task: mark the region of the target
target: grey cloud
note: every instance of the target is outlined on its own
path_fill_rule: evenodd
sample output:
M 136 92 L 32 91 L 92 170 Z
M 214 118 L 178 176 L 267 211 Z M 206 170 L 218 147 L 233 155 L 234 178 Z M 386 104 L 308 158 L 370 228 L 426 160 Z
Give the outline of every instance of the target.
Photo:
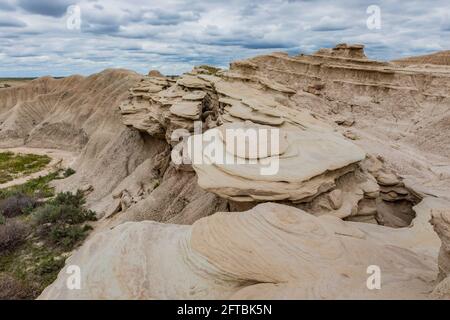
M 39 56 L 38 54 L 28 53 L 17 52 L 15 53 L 11 53 L 7 55 L 10 57 L 18 57 L 22 58 L 25 57 L 34 57 Z
M 350 24 L 348 20 L 332 18 L 328 16 L 325 16 L 317 23 L 312 26 L 311 30 L 314 31 L 319 31 L 323 32 L 330 31 L 340 31 L 345 30 L 351 28 L 352 24 Z
M 152 25 L 177 25 L 184 22 L 195 21 L 199 19 L 200 15 L 191 11 L 179 12 L 174 12 L 167 10 L 156 9 L 148 12 L 144 15 L 144 19 L 145 23 Z M 145 17 L 146 14 L 149 17 Z
M 296 45 L 296 44 L 288 41 L 286 42 L 275 40 L 257 39 L 249 37 L 250 38 L 223 38 L 215 39 L 208 41 L 204 41 L 203 44 L 211 45 L 216 46 L 238 46 L 243 48 L 252 49 L 281 49 L 290 48 Z
M 66 13 L 67 7 L 71 5 L 76 3 L 76 0 L 38 0 L 40 1 L 34 0 L 18 0 L 17 2 L 19 6 L 26 11 L 31 13 L 55 17 L 61 17 Z
M 13 1 L 7 0 L 0 0 L 0 11 L 15 11 L 16 9 L 16 8 L 12 2 Z
M 11 16 L 0 16 L 0 27 L 9 27 L 22 28 L 27 26 L 27 24 L 22 21 Z
M 120 26 L 121 25 L 112 23 L 110 24 L 95 24 L 83 23 L 82 26 L 82 31 L 85 32 L 96 34 L 106 34 L 111 35 L 116 33 L 120 31 Z

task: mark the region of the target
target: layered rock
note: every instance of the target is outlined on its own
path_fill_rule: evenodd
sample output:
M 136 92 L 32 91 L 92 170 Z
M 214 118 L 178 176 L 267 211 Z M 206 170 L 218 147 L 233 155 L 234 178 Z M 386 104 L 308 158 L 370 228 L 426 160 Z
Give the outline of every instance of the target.
M 438 259 L 439 275 L 437 280 L 439 282 L 432 294 L 432 297 L 442 299 L 450 299 L 450 209 L 447 205 L 447 207 L 435 208 L 432 213 L 431 223 L 432 223 L 437 234 L 438 234 L 441 241 L 441 245 Z
M 244 213 L 219 213 L 196 222 L 191 226 L 163 224 L 153 222 L 127 223 L 95 236 L 68 260 L 67 264 L 81 266 L 81 290 L 69 290 L 66 285 L 69 275 L 63 270 L 56 281 L 42 293 L 40 299 L 242 299 L 337 299 L 357 298 L 380 299 L 425 298 L 432 287 L 436 271 L 430 263 L 434 258 L 414 248 L 408 249 L 394 229 L 386 230 L 382 227 L 359 223 L 349 223 L 328 215 L 316 217 L 296 208 L 266 202 Z M 381 272 L 381 289 L 377 290 L 367 285 L 370 274 L 368 267 L 376 265 Z
M 450 142 L 450 136 L 445 126 L 450 116 L 448 108 L 450 101 L 448 90 L 450 83 L 450 69 L 446 66 L 431 66 L 426 68 L 420 65 L 404 67 L 398 64 L 376 61 L 365 58 L 360 47 L 346 46 L 340 45 L 333 49 L 320 50 L 312 55 L 290 56 L 280 53 L 259 56 L 243 61 L 231 63 L 230 68 L 232 72 L 250 77 L 264 76 L 283 85 L 287 85 L 298 92 L 292 98 L 299 105 L 332 120 L 346 119 L 351 122 L 357 119 L 353 129 L 356 136 L 367 136 L 370 132 L 372 148 L 376 146 L 375 139 L 411 146 L 423 152 L 429 152 L 449 158 L 450 153 L 446 147 Z M 393 160 L 396 151 L 391 151 L 384 156 Z M 415 173 L 412 164 L 410 168 L 402 168 Z M 433 113 L 430 108 L 432 106 L 439 112 Z
M 271 143 L 258 137 L 257 134 L 270 135 L 271 127 L 248 123 L 227 124 L 207 132 L 202 136 L 195 136 L 187 142 L 194 147 L 202 147 L 199 163 L 195 163 L 195 154 L 193 166 L 198 176 L 198 183 L 204 189 L 215 193 L 222 197 L 236 201 L 259 201 L 286 200 L 297 202 L 312 198 L 318 194 L 330 190 L 335 184 L 335 180 L 345 174 L 356 169 L 352 165 L 365 158 L 365 153 L 359 148 L 343 138 L 330 131 L 325 131 L 291 128 L 281 129 L 275 132 L 284 140 L 276 143 L 278 151 L 274 154 L 260 154 L 255 158 L 233 149 L 229 144 L 238 144 L 244 140 L 249 142 L 244 149 L 248 152 L 251 143 L 260 142 L 264 144 L 264 151 L 270 150 Z M 209 140 L 209 135 L 214 135 L 213 150 L 209 149 L 210 144 L 205 140 L 204 135 Z M 225 159 L 216 159 L 211 154 L 216 154 L 220 151 L 225 155 Z M 230 142 L 225 139 L 227 130 L 232 131 Z
M 193 169 L 197 172 L 199 185 L 203 188 L 233 202 L 247 202 L 255 204 L 261 201 L 285 201 L 317 215 L 332 214 L 339 217 L 397 227 L 408 226 L 414 217 L 413 206 L 419 202 L 422 196 L 414 193 L 380 161 L 375 169 L 362 168 L 359 162 L 364 159 L 365 153 L 352 142 L 356 136 L 346 132 L 342 135 L 323 117 L 311 110 L 314 104 L 320 113 L 324 101 L 298 92 L 307 92 L 313 86 L 314 90 L 327 92 L 324 83 L 316 82 L 300 87 L 293 71 L 298 70 L 290 62 L 314 64 L 319 62 L 321 68 L 333 63 L 345 70 L 351 67 L 360 71 L 363 65 L 377 72 L 389 64 L 372 61 L 366 58 L 360 45 L 340 45 L 333 49 L 322 50 L 311 56 L 289 57 L 283 54 L 275 54 L 232 63 L 230 70 L 221 70 L 199 67 L 177 79 L 154 77 L 146 77 L 138 87 L 131 90 L 130 99 L 121 106 L 124 123 L 147 133 L 164 139 L 173 146 L 186 136 L 194 134 L 194 121 L 200 122 L 205 136 L 215 135 L 234 125 L 235 129 L 270 128 L 280 130 L 282 136 L 286 137 L 286 150 L 279 154 L 250 159 L 226 149 L 228 144 L 218 136 L 216 148 L 225 150 L 231 163 L 194 164 Z M 199 142 L 204 147 L 200 158 L 211 162 L 206 142 Z M 260 173 L 272 165 L 280 169 L 274 174 L 268 176 Z M 354 126 L 355 120 L 336 119 L 337 125 Z M 182 152 L 178 158 L 192 161 L 192 155 L 186 155 L 186 140 Z M 288 63 L 292 70 L 273 68 L 279 64 Z M 301 82 L 309 79 L 307 75 L 302 74 Z M 190 170 L 185 166 L 178 166 L 179 169 Z M 186 130 L 185 134 L 179 133 L 179 129 Z M 191 139 L 189 145 L 193 144 L 195 139 Z
M 232 130 L 254 130 L 258 131 L 274 129 L 279 130 L 285 139 L 286 150 L 276 155 L 260 155 L 255 159 L 248 159 L 227 149 L 227 142 L 217 136 L 218 148 L 223 148 L 230 155 L 231 165 L 226 163 L 210 165 L 194 163 L 193 167 L 198 176 L 199 185 L 206 190 L 233 201 L 260 201 L 283 200 L 298 202 L 309 199 L 334 187 L 336 178 L 355 170 L 355 164 L 364 159 L 365 155 L 363 151 L 334 131 L 332 127 L 305 110 L 297 108 L 291 97 L 296 91 L 264 77 L 248 77 L 232 71 L 217 71 L 213 73 L 197 68 L 190 73 L 183 75 L 169 86 L 169 79 L 161 86 L 161 78 L 148 77 L 136 88 L 132 89 L 130 99 L 120 107 L 126 124 L 159 137 L 165 137 L 169 144 L 179 143 L 173 137 L 180 128 L 193 134 L 195 121 L 201 121 L 203 129 L 210 129 L 217 133 L 225 131 L 234 126 Z M 276 161 L 277 173 L 261 176 L 260 170 Z M 244 165 L 238 160 L 255 160 Z M 206 153 L 199 156 L 208 161 Z M 214 133 L 204 132 L 207 136 Z M 235 137 L 238 141 L 244 137 Z M 199 146 L 206 146 L 200 141 Z
M 94 192 L 102 191 L 104 196 L 92 206 L 102 217 L 94 236 L 67 261 L 67 265 L 79 265 L 82 272 L 82 290 L 68 290 L 66 268 L 40 298 L 158 298 L 191 299 L 210 298 L 428 298 L 438 279 L 440 283 L 431 296 L 441 298 L 448 295 L 447 218 L 443 214 L 450 206 L 448 200 L 450 165 L 448 158 L 448 92 L 450 73 L 447 69 L 405 67 L 367 59 L 361 45 L 340 45 L 335 48 L 293 57 L 279 52 L 232 63 L 228 71 L 202 65 L 179 77 L 165 77 L 155 71 L 144 77 L 133 75 L 119 83 L 118 95 L 131 85 L 128 98 L 120 107 L 121 119 L 129 128 L 109 123 L 103 125 L 114 138 L 108 148 L 102 148 L 111 135 L 91 134 L 81 156 L 80 173 L 64 182 L 93 185 Z M 19 91 L 2 90 L 6 108 L 0 103 L 0 118 L 9 119 L 2 128 L 13 128 L 15 114 L 28 106 L 23 104 L 10 111 L 16 100 L 34 100 L 34 94 L 47 94 L 49 79 L 42 79 L 30 89 Z M 252 150 L 251 135 L 238 146 L 226 135 L 227 129 L 278 132 L 261 139 L 257 134 L 258 149 Z M 367 286 L 367 267 L 377 265 L 381 272 L 381 290 L 369 290 Z M 433 214 L 434 227 L 442 240 L 439 279 L 437 259 L 441 242 L 429 222 Z M 196 152 L 195 145 L 208 146 L 207 136 L 216 137 L 217 144 Z M 228 157 L 232 163 L 215 161 L 215 151 Z M 170 153 L 187 162 L 180 164 L 170 163 Z M 120 118 L 102 113 L 97 116 L 109 121 Z M 94 128 L 102 129 L 94 120 L 81 128 Z M 272 174 L 261 174 L 272 165 L 278 169 Z M 197 163 L 195 155 L 212 163 Z M 24 121 L 25 132 L 34 126 Z M 18 99 L 18 95 L 30 95 L 25 99 Z M 38 105 L 46 112 L 46 104 Z

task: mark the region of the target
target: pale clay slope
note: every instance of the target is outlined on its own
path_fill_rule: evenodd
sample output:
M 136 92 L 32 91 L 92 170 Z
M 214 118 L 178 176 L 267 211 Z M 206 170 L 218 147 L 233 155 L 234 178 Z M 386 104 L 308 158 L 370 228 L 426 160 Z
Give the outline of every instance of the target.
M 92 236 L 66 263 L 82 267 L 83 291 L 68 291 L 65 286 L 66 273 L 62 270 L 57 281 L 42 294 L 41 298 L 274 298 L 448 298 L 448 246 L 442 246 L 438 268 L 439 236 L 448 243 L 448 225 L 444 216 L 449 208 L 450 173 L 449 152 L 450 132 L 446 123 L 450 117 L 448 92 L 450 71 L 447 67 L 403 67 L 366 59 L 362 46 L 340 45 L 333 49 L 321 50 L 313 55 L 292 57 L 278 53 L 232 63 L 229 71 L 198 68 L 178 78 L 167 78 L 154 71 L 145 77 L 123 70 L 109 70 L 87 78 L 77 76 L 59 80 L 44 78 L 19 87 L 0 90 L 0 133 L 3 146 L 50 146 L 79 152 L 75 175 L 59 183 L 57 188 L 73 190 L 80 187 L 87 191 L 89 204 L 101 217 Z M 227 125 L 242 126 L 267 125 L 286 133 L 278 176 L 259 176 L 257 167 L 174 165 L 170 163 L 170 152 L 176 149 L 183 158 L 190 156 L 176 148 L 170 136 L 180 128 L 193 132 L 193 120 L 202 121 L 203 130 L 224 129 Z M 366 288 L 366 268 L 372 264 L 380 265 L 383 273 L 382 290 L 371 291 Z M 237 150 L 231 157 L 247 157 L 247 153 Z M 272 151 L 259 158 L 274 161 Z M 251 210 L 249 212 L 213 214 L 217 212 Z M 128 99 L 118 107 L 130 88 Z M 431 213 L 436 231 L 429 224 Z

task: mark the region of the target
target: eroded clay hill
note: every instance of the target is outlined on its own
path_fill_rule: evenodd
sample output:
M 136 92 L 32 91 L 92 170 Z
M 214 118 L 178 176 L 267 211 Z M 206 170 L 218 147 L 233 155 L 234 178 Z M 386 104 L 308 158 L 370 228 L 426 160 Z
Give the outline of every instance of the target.
M 48 77 L 36 79 L 25 84 L 0 90 L 0 147 L 6 148 L 22 146 L 40 148 L 51 148 L 79 152 L 79 157 L 73 167 L 78 173 L 60 184 L 62 189 L 73 190 L 80 188 L 92 189 L 89 202 L 94 203 L 103 197 L 110 194 L 113 188 L 127 176 L 153 152 L 158 152 L 158 142 L 153 141 L 151 137 L 141 135 L 137 132 L 122 125 L 117 106 L 127 95 L 128 89 L 136 84 L 142 76 L 128 70 L 106 70 L 100 73 L 88 77 L 74 76 L 62 79 L 55 79 Z
M 158 71 L 142 76 L 123 71 L 109 71 L 85 79 L 77 77 L 63 80 L 40 79 L 25 87 L 0 90 L 1 111 L 2 129 L 6 141 L 34 145 L 57 142 L 48 128 L 67 122 L 73 136 L 85 138 L 68 139 L 68 148 L 75 146 L 80 150 L 77 173 L 62 183 L 59 188 L 90 187 L 89 203 L 101 219 L 92 237 L 67 261 L 67 265 L 79 265 L 82 271 L 82 290 L 67 290 L 67 273 L 63 269 L 57 280 L 43 292 L 40 298 L 129 298 L 134 299 L 195 298 L 449 298 L 448 261 L 450 166 L 449 96 L 450 70 L 447 66 L 409 66 L 368 60 L 361 45 L 339 45 L 332 49 L 323 49 L 312 55 L 289 56 L 281 52 L 232 63 L 227 71 L 204 66 L 176 78 L 163 77 Z M 269 146 L 255 156 L 237 148 L 221 133 L 228 129 L 278 129 L 280 148 L 274 151 Z M 189 147 L 195 142 L 205 143 L 208 135 L 218 136 L 217 151 L 223 150 L 233 160 L 248 160 L 252 164 L 194 163 L 173 164 L 171 158 L 193 160 L 196 155 L 210 160 L 210 152 L 191 153 Z M 382 290 L 369 290 L 365 284 L 369 265 L 380 266 L 382 277 Z M 49 115 L 32 121 L 14 121 L 29 104 Z M 49 112 L 35 101 L 53 93 L 61 103 L 47 103 Z M 280 166 L 276 174 L 262 175 L 260 171 L 275 163 Z M 71 100 L 61 100 L 66 92 L 74 92 Z M 202 124 L 202 132 L 194 132 L 195 122 Z M 83 82 L 84 90 L 76 91 Z
M 400 65 L 422 65 L 426 64 L 437 65 L 444 65 L 449 66 L 450 64 L 450 50 L 438 52 L 435 53 L 421 56 L 404 58 L 392 61 L 393 62 Z

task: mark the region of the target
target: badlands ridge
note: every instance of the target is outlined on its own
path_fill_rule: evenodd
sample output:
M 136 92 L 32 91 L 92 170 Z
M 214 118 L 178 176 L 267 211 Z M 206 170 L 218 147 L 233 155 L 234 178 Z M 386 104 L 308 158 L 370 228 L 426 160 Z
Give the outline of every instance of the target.
M 232 63 L 226 71 L 202 65 L 179 77 L 165 77 L 155 70 L 144 76 L 125 70 L 107 70 L 89 77 L 73 76 L 63 79 L 41 78 L 22 85 L 0 89 L 0 147 L 20 147 L 53 148 L 76 152 L 75 175 L 55 183 L 59 190 L 85 190 L 88 194 L 88 205 L 99 217 L 92 235 L 65 263 L 81 267 L 81 290 L 69 290 L 66 285 L 69 275 L 64 268 L 54 283 L 41 294 L 40 299 L 333 299 L 339 298 L 402 299 L 450 298 L 450 71 L 448 53 L 388 62 L 372 61 L 365 56 L 362 45 L 341 44 L 332 49 L 322 49 L 311 55 L 288 56 L 284 53 L 274 53 Z M 263 149 L 256 157 L 236 148 L 220 133 L 229 128 L 246 129 L 279 129 L 280 149 Z M 208 132 L 222 137 L 214 147 L 222 149 L 237 163 L 173 163 L 170 158 L 193 160 L 189 147 L 196 138 L 202 144 Z M 368 266 L 378 266 L 381 272 L 381 289 L 371 290 L 367 286 Z M 275 163 L 279 168 L 275 174 L 262 175 L 260 171 Z M 211 154 L 202 149 L 199 156 L 207 159 Z M 194 132 L 198 123 L 202 128 L 202 133 Z M 237 165 L 239 159 L 248 161 Z

